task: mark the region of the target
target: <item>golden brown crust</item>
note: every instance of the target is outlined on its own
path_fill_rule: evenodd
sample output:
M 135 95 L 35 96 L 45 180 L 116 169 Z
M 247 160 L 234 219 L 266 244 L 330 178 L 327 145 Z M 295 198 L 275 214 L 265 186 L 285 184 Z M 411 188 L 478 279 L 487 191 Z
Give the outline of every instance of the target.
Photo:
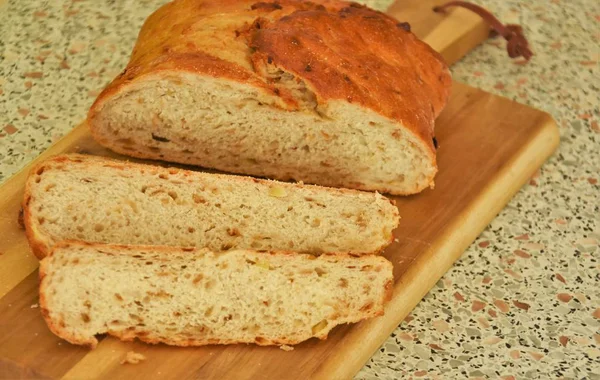
M 319 105 L 331 100 L 345 100 L 371 109 L 391 119 L 397 120 L 410 129 L 433 149 L 433 121 L 445 105 L 449 93 L 450 76 L 440 56 L 427 45 L 420 41 L 411 33 L 397 26 L 397 21 L 388 16 L 365 7 L 352 4 L 334 13 L 322 10 L 295 12 L 274 22 L 263 25 L 253 33 L 251 47 L 256 49 L 252 56 L 252 61 L 257 72 L 265 71 L 264 66 L 273 65 L 293 74 L 307 82 L 316 95 Z
M 161 7 L 146 20 L 140 32 L 130 60 L 125 70 L 114 79 L 97 98 L 90 110 L 88 117 L 91 121 L 107 99 L 119 93 L 126 85 L 138 80 L 148 74 L 165 73 L 176 71 L 195 73 L 233 80 L 255 86 L 268 93 L 274 93 L 275 87 L 268 84 L 249 69 L 236 62 L 219 58 L 208 53 L 227 46 L 232 49 L 244 49 L 237 52 L 237 58 L 246 54 L 247 47 L 242 40 L 237 39 L 236 30 L 255 19 L 258 14 L 264 13 L 264 8 L 251 9 L 255 1 L 238 1 L 234 0 L 218 1 L 176 0 Z M 203 20 L 216 13 L 231 13 L 235 23 L 225 23 L 217 33 L 201 31 Z M 282 98 L 278 105 L 285 108 L 290 99 Z M 296 9 L 292 6 L 286 6 L 285 13 Z
M 290 110 L 299 109 L 299 103 L 285 87 L 269 80 L 265 75 L 265 66 L 272 66 L 293 74 L 315 93 L 319 105 L 325 105 L 332 100 L 342 100 L 368 108 L 399 122 L 416 135 L 428 151 L 431 158 L 435 163 L 435 149 L 432 142 L 435 117 L 441 112 L 448 98 L 451 82 L 448 69 L 440 56 L 391 17 L 357 4 L 340 1 L 265 1 L 231 0 L 221 1 L 175 0 L 163 6 L 148 18 L 140 33 L 127 68 L 98 96 L 87 117 L 94 132 L 94 118 L 105 102 L 122 91 L 130 84 L 152 74 L 168 77 L 168 72 L 186 72 L 233 80 L 253 86 L 271 97 L 275 106 Z
M 46 163 L 45 161 L 34 166 L 31 170 L 25 185 L 24 197 L 22 205 L 23 215 L 23 225 L 28 242 L 33 253 L 39 260 L 43 259 L 48 253 L 49 243 L 44 239 L 44 235 L 37 230 L 36 225 L 38 224 L 32 222 L 32 211 L 29 205 L 31 201 L 32 197 L 31 191 L 32 183 L 35 179 L 36 174 L 45 167 Z

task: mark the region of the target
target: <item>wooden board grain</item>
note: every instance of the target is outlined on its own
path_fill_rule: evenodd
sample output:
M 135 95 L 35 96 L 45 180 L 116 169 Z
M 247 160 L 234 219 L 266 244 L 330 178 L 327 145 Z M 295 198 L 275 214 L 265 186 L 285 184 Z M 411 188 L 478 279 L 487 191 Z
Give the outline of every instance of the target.
M 436 188 L 411 197 L 396 198 L 403 219 L 395 234 L 396 240 L 383 254 L 393 262 L 395 279 L 394 298 L 386 308 L 385 316 L 351 326 L 334 328 L 327 341 L 309 340 L 288 353 L 275 347 L 260 347 L 249 345 L 178 348 L 161 345 L 151 346 L 135 342 L 121 342 L 112 338 L 103 338 L 95 351 L 66 344 L 49 332 L 37 308 L 37 261 L 31 253 L 17 219 L 28 167 L 0 187 L 0 378 L 105 378 L 142 379 L 162 377 L 174 378 L 233 379 L 342 379 L 353 376 L 388 336 L 483 229 L 553 151 L 558 143 L 558 131 L 553 121 L 547 114 L 499 97 L 456 83 L 448 106 L 435 124 L 440 148 L 438 153 L 439 173 L 436 179 Z M 453 27 L 465 14 L 438 15 L 430 12 L 432 1 L 408 0 L 402 14 L 395 7 L 392 13 L 400 19 L 410 21 L 416 33 L 441 51 L 448 61 L 464 53 L 465 47 L 451 41 L 467 38 L 471 48 L 486 37 L 474 18 L 467 29 Z M 80 125 L 35 161 L 63 152 L 83 152 L 126 159 L 96 145 L 84 125 Z M 126 352 L 131 350 L 144 354 L 148 360 L 135 366 L 119 364 Z M 445 35 L 458 31 L 453 40 Z M 422 3 L 422 13 L 416 9 Z
M 479 16 L 470 11 L 460 8 L 452 8 L 445 14 L 433 12 L 435 6 L 445 3 L 449 0 L 396 0 L 386 12 L 401 21 L 406 21 L 410 23 L 412 32 L 442 54 L 446 62 L 450 65 L 457 61 L 488 38 L 490 34 L 490 29 L 486 22 Z

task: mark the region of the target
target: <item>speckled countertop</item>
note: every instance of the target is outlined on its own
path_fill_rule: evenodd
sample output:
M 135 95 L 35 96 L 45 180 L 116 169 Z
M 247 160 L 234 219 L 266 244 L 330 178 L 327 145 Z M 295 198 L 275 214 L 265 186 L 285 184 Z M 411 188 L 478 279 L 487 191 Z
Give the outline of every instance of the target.
M 490 40 L 452 67 L 454 79 L 550 112 L 559 124 L 562 139 L 559 151 L 529 182 L 440 281 L 357 375 L 358 379 L 437 378 L 555 378 L 600 379 L 600 18 L 600 2 L 592 0 L 493 0 L 479 1 L 505 21 L 522 24 L 536 54 L 530 65 L 522 65 L 507 59 L 502 40 Z M 84 119 L 89 106 L 101 88 L 125 66 L 140 25 L 164 0 L 25 1 L 0 0 L 0 184 Z M 374 0 L 365 3 L 383 10 L 392 1 Z

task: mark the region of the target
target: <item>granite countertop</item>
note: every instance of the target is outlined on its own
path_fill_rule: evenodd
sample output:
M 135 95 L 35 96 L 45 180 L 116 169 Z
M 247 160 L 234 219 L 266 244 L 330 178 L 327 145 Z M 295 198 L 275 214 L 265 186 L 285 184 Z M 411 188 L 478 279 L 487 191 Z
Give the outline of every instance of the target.
M 491 39 L 451 68 L 455 79 L 549 112 L 560 126 L 561 145 L 557 154 L 536 174 L 420 303 L 358 374 L 358 379 L 437 378 L 575 378 L 600 379 L 600 95 L 600 2 L 589 0 L 556 0 L 540 1 L 518 0 L 476 1 L 490 9 L 504 21 L 522 25 L 536 55 L 527 66 L 507 58 L 502 39 Z M 144 19 L 165 0 L 30 1 L 0 0 L 0 184 L 81 122 L 99 90 L 124 68 L 138 31 Z M 372 0 L 365 3 L 383 10 L 391 1 Z

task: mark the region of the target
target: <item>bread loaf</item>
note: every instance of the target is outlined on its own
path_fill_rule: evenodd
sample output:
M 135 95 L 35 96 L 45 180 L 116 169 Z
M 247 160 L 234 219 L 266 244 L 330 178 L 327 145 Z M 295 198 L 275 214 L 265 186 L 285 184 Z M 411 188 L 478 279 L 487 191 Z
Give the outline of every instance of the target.
M 449 71 L 439 55 L 410 32 L 410 26 L 382 13 L 357 4 L 338 1 L 256 1 L 176 0 L 166 4 L 149 17 L 142 28 L 127 68 L 98 96 L 88 115 L 88 123 L 95 138 L 99 143 L 117 152 L 136 157 L 170 161 L 283 180 L 296 180 L 328 186 L 343 187 L 397 194 L 412 194 L 432 185 L 436 170 L 434 120 L 446 104 L 451 82 Z
M 318 257 L 306 254 L 237 250 L 215 253 L 205 249 L 186 249 L 162 247 L 115 246 L 98 244 L 67 243 L 57 245 L 48 257 L 40 262 L 40 307 L 48 326 L 55 334 L 71 343 L 95 347 L 98 341 L 95 335 L 107 333 L 125 340 L 139 339 L 145 342 L 185 346 L 212 344 L 253 343 L 260 345 L 295 344 L 313 337 L 324 339 L 332 328 L 339 324 L 350 323 L 383 314 L 384 304 L 390 295 L 393 281 L 391 263 L 381 256 L 322 255 Z
M 389 200 L 379 194 L 348 190 L 198 172 L 118 161 L 99 157 L 73 154 L 53 157 L 43 162 L 33 169 L 27 181 L 23 207 L 26 232 L 34 253 L 40 258 L 44 257 L 56 242 L 68 240 L 121 244 L 159 245 L 207 248 L 216 251 L 232 249 L 288 250 L 312 253 L 340 252 L 358 255 L 379 252 L 392 241 L 392 231 L 398 224 L 398 210 Z

